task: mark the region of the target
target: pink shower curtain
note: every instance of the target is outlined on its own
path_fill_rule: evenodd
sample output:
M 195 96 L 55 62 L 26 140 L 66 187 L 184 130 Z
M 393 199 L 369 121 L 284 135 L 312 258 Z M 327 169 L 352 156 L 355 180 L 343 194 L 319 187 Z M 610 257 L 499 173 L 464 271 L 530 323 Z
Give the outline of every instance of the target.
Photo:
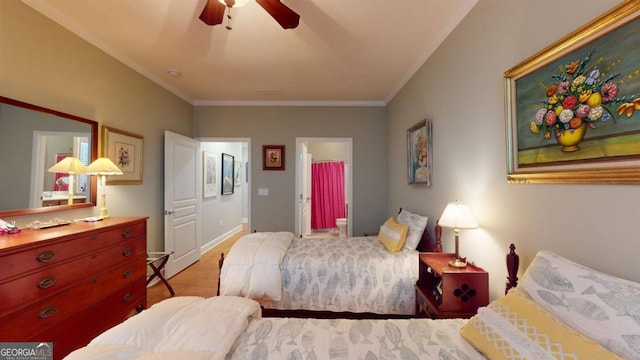
M 333 162 L 321 162 L 312 164 L 312 196 L 311 229 L 324 229 L 336 227 L 336 218 L 345 218 L 344 173 L 344 162 L 340 161 Z

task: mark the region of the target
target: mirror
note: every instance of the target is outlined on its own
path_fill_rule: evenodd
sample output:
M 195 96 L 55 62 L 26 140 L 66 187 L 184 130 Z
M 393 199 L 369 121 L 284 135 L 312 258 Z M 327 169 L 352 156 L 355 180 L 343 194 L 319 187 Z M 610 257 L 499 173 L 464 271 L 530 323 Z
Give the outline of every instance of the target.
M 0 96 L 0 143 L 3 149 L 0 155 L 0 218 L 72 209 L 80 207 L 96 206 L 96 180 L 94 176 L 77 175 L 74 184 L 74 204 L 68 206 L 66 185 L 67 174 L 51 173 L 46 170 L 66 156 L 75 156 L 87 164 L 97 158 L 97 150 L 98 122 Z

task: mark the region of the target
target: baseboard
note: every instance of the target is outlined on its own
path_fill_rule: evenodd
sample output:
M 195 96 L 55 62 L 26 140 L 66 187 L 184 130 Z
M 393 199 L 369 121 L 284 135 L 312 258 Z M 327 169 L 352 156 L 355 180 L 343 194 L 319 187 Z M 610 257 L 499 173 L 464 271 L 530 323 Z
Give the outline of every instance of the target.
M 238 226 L 225 233 L 201 246 L 201 254 L 203 254 L 209 251 L 221 243 L 228 238 L 237 233 L 243 230 L 243 226 L 242 225 L 238 225 Z

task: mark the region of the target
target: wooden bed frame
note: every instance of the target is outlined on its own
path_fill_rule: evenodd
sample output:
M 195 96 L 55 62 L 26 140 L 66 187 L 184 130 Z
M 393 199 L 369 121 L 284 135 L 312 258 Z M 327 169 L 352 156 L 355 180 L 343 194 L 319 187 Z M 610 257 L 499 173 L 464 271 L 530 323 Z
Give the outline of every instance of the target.
M 282 317 L 305 318 L 323 318 L 370 319 L 409 318 L 415 317 L 415 315 L 404 315 L 388 314 L 366 313 L 342 312 L 321 311 L 309 310 L 282 310 L 262 307 L 262 317 Z M 517 274 L 519 266 L 519 256 L 515 253 L 515 244 L 510 244 L 510 250 L 506 257 L 506 263 L 508 275 L 505 290 L 505 294 L 510 289 L 517 286 L 518 279 Z M 417 249 L 421 252 L 442 252 L 441 241 L 442 229 L 437 222 L 434 231 L 436 239 L 434 243 L 432 243 L 426 227 Z M 221 253 L 219 261 L 219 274 L 221 273 L 224 260 L 224 253 Z M 219 295 L 220 289 L 220 274 L 218 280 L 218 284 L 217 295 Z

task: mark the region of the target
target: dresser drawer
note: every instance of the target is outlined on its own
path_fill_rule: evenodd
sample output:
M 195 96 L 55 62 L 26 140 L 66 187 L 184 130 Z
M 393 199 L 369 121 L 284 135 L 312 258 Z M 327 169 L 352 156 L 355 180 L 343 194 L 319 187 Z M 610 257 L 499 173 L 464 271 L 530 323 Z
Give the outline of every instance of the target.
M 85 269 L 89 269 L 93 260 L 90 255 L 86 255 L 70 263 L 51 266 L 39 272 L 33 274 L 0 284 L 0 316 L 19 308 L 52 295 L 68 287 L 88 278 L 91 274 Z M 70 264 L 73 264 L 73 269 L 69 268 Z
M 138 238 L 146 236 L 146 222 L 142 222 L 125 226 L 123 226 L 98 233 L 95 236 L 95 240 L 99 245 L 105 247 L 117 243 L 121 241 L 138 239 Z
M 146 256 L 138 256 L 130 261 L 110 270 L 104 272 L 98 275 L 93 279 L 94 283 L 91 294 L 92 300 L 97 302 L 104 298 L 109 296 L 115 290 L 124 288 L 133 283 L 137 282 L 142 278 L 145 282 L 144 287 L 146 290 Z
M 0 281 L 11 278 L 17 275 L 30 272 L 36 270 L 44 269 L 49 266 L 56 265 L 72 258 L 89 252 L 97 247 L 91 236 L 89 236 L 43 246 L 30 249 L 26 251 L 6 256 L 0 257 Z
M 116 292 L 110 296 L 78 312 L 62 323 L 49 328 L 31 337 L 25 341 L 44 342 L 54 342 L 54 359 L 61 359 L 70 352 L 89 343 L 95 336 L 125 320 L 128 315 L 133 312 L 138 305 L 146 307 L 146 291 L 144 279 L 138 279 L 134 283 Z
M 102 250 L 86 254 L 72 261 L 54 266 L 50 266 L 40 271 L 18 279 L 0 284 L 0 316 L 38 300 L 54 294 L 65 288 L 87 279 L 116 265 L 137 258 L 142 259 L 137 261 L 137 272 L 144 271 L 146 276 L 146 242 L 144 237 L 121 243 Z
M 146 269 L 140 266 L 145 263 L 145 259 L 139 256 L 136 260 L 86 280 L 79 284 L 61 293 L 42 300 L 32 305 L 0 318 L 0 340 L 5 341 L 18 341 L 38 331 L 55 325 L 71 316 L 82 309 L 102 300 L 104 298 L 123 291 L 121 290 L 137 282 L 141 288 L 146 290 L 146 277 L 141 269 Z M 128 271 L 132 271 L 132 275 L 127 276 Z M 19 327 L 11 326 L 19 323 Z
M 96 273 L 101 272 L 114 266 L 139 256 L 142 256 L 146 258 L 146 237 L 140 237 L 130 241 L 119 243 L 91 254 L 92 261 L 91 266 L 91 272 Z
M 32 248 L 28 250 L 11 254 L 0 257 L 0 282 L 18 275 L 45 268 L 60 263 L 77 256 L 105 247 L 129 240 L 133 241 L 146 236 L 146 222 L 141 222 L 117 227 L 103 231 L 85 235 L 59 242 Z M 69 230 L 76 224 L 71 224 Z

